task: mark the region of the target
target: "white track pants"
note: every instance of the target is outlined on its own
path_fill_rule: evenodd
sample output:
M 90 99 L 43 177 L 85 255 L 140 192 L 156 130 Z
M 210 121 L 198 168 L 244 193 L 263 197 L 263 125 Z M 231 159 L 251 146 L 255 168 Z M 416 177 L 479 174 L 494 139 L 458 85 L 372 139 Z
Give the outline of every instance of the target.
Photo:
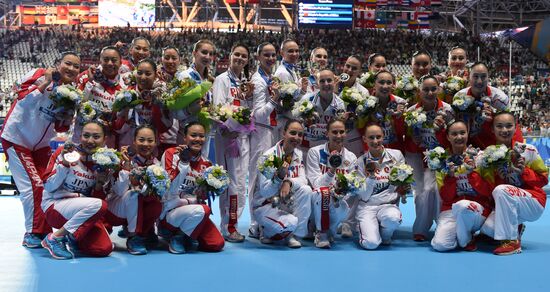
M 433 172 L 426 167 L 424 167 L 423 160 L 423 155 L 418 153 L 414 153 L 406 152 L 406 162 L 413 167 L 415 184 L 414 191 L 414 198 L 416 217 L 413 226 L 413 234 L 419 234 L 427 236 L 430 229 L 434 221 L 438 217 L 440 202 L 437 190 L 435 176 Z
M 278 135 L 277 132 L 278 131 L 276 127 L 272 129 L 257 125 L 256 127 L 256 131 L 251 133 L 250 138 L 250 155 L 248 187 L 248 193 L 249 209 L 251 217 L 251 228 L 256 228 L 257 226 L 256 221 L 254 217 L 253 202 L 253 197 L 257 174 L 257 164 L 260 157 L 263 153 L 271 148 L 277 141 L 276 139 Z
M 206 215 L 205 209 L 202 205 L 196 204 L 191 205 L 187 205 L 178 207 L 169 211 L 166 215 L 166 221 L 171 225 L 175 227 L 179 227 L 184 233 L 190 236 L 198 225 L 202 222 Z
M 465 247 L 472 239 L 472 234 L 478 231 L 484 223 L 485 218 L 482 214 L 484 209 L 479 203 L 468 200 L 462 200 L 452 204 L 452 209 L 441 212 L 437 220 L 437 226 L 434 237 L 431 242 L 432 247 L 438 251 L 448 251 L 456 248 L 457 244 L 461 247 Z
M 263 236 L 275 240 L 281 240 L 285 238 L 289 235 L 295 232 L 298 222 L 298 218 L 292 214 L 289 213 L 278 208 L 273 208 L 269 203 L 254 210 L 254 215 L 256 219 L 258 224 L 262 227 L 263 231 Z
M 510 185 L 499 185 L 494 189 L 492 194 L 495 201 L 495 209 L 488 217 L 481 229 L 482 233 L 492 237 L 496 240 L 514 240 L 518 238 L 518 224 L 528 221 L 535 221 L 542 215 L 544 208 L 530 193 L 520 188 Z
M 216 159 L 217 163 L 222 164 L 227 171 L 230 179 L 230 183 L 227 191 L 221 195 L 219 203 L 221 218 L 220 229 L 224 235 L 237 231 L 237 223 L 243 211 L 246 201 L 246 179 L 249 169 L 250 144 L 248 136 L 241 136 L 237 137 L 236 142 L 239 148 L 239 157 L 229 157 L 224 151 L 229 141 L 221 137 L 218 133 L 216 139 Z
M 393 204 L 387 204 L 376 206 L 367 206 L 364 202 L 359 202 L 357 209 L 357 219 L 359 226 L 359 242 L 362 247 L 366 249 L 376 249 L 382 242 L 391 240 L 391 238 L 394 232 L 400 225 L 402 221 L 402 215 L 397 205 Z
M 347 217 L 349 211 L 349 207 L 344 199 L 340 200 L 338 206 L 336 206 L 332 197 L 330 197 L 330 202 L 323 202 L 323 197 L 320 192 L 314 192 L 312 197 L 313 213 L 317 230 L 323 232 L 330 231 L 333 235 L 336 234 L 337 228 L 340 223 Z

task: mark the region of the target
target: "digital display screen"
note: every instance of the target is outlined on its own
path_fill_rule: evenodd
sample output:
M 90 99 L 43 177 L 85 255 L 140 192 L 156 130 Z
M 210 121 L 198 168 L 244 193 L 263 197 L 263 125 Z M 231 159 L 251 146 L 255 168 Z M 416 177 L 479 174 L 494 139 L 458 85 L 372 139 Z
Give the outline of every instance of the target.
M 155 0 L 98 0 L 99 18 L 99 26 L 105 26 L 109 27 L 120 26 L 127 26 L 128 24 L 133 27 L 151 27 L 155 22 Z
M 298 0 L 298 24 L 299 28 L 327 28 L 350 29 L 352 28 L 353 18 L 353 0 Z

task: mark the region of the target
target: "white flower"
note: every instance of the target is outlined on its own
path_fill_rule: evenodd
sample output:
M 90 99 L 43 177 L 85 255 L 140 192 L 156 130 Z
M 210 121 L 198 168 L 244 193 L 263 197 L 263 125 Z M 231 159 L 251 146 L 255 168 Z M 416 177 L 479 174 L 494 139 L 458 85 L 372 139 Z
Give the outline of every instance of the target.
M 443 147 L 438 146 L 433 149 L 435 153 L 440 154 L 444 154 L 446 153 L 445 149 L 441 148 Z

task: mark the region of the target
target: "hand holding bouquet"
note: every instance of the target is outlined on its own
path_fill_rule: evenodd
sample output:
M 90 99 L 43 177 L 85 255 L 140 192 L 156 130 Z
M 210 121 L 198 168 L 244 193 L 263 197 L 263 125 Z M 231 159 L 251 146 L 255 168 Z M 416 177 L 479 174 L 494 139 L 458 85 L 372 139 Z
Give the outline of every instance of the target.
M 295 104 L 293 109 L 292 110 L 292 116 L 302 120 L 306 125 L 310 125 L 316 123 L 320 118 L 313 104 L 309 100 L 305 100 Z
M 399 190 L 403 190 L 400 194 L 401 198 L 401 201 L 404 205 L 406 202 L 406 196 L 409 191 L 410 193 L 410 187 L 414 182 L 413 174 L 414 170 L 410 165 L 404 163 L 400 164 L 394 165 L 390 171 L 389 178 L 389 183 L 392 185 L 397 186 Z
M 144 101 L 139 98 L 139 94 L 134 90 L 121 90 L 116 94 L 115 99 L 113 103 L 112 108 L 114 112 L 118 112 L 124 109 L 128 109 L 133 108 L 142 103 Z
M 293 109 L 295 99 L 299 96 L 300 92 L 300 88 L 299 87 L 296 83 L 292 82 L 287 82 L 279 85 L 279 98 L 283 113 L 284 112 L 288 111 Z M 276 83 L 275 79 L 274 77 L 274 80 Z
M 438 146 L 434 148 L 433 149 L 424 151 L 424 161 L 426 162 L 429 169 L 434 171 L 438 171 L 444 169 L 446 166 L 446 161 L 448 156 L 444 148 Z
M 283 165 L 283 160 L 277 156 L 273 154 L 272 154 L 261 156 L 258 162 L 258 169 L 262 175 L 263 174 L 267 179 L 273 179 L 275 174 L 279 168 Z
M 83 97 L 83 93 L 78 89 L 75 86 L 67 84 L 63 84 L 54 88 L 52 92 L 49 97 L 53 102 L 56 108 L 63 108 L 68 110 L 72 109 L 76 109 L 80 103 Z
M 212 82 L 205 81 L 198 85 L 194 80 L 189 77 L 185 77 L 185 71 L 178 71 L 176 74 L 174 79 L 168 84 L 166 92 L 162 93 L 161 99 L 169 110 L 180 110 L 186 108 L 192 103 L 198 100 L 204 96 L 212 86 Z
M 106 172 L 110 170 L 115 170 L 119 169 L 121 160 L 120 161 L 121 154 L 114 149 L 108 148 L 99 148 L 92 154 L 92 159 L 94 163 L 94 170 L 101 172 Z
M 222 166 L 218 165 L 213 165 L 204 170 L 199 178 L 197 178 L 197 185 L 202 187 L 206 189 L 210 193 L 218 196 L 222 194 L 227 188 L 230 182 L 227 172 Z

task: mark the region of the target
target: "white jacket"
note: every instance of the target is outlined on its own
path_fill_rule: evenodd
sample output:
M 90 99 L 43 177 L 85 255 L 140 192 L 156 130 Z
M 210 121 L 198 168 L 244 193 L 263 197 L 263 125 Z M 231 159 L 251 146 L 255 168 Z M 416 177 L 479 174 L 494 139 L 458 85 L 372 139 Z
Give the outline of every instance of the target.
M 5 119 L 4 125 L 0 137 L 5 140 L 17 145 L 24 147 L 32 151 L 46 147 L 49 147 L 49 143 L 52 138 L 56 136 L 56 132 L 55 109 L 54 104 L 49 97 L 52 91 L 53 83 L 51 84 L 42 93 L 37 87 L 45 81 L 44 73 L 46 69 L 34 69 L 24 76 L 21 80 L 21 86 L 19 89 L 17 99 L 13 102 L 9 112 Z M 66 131 L 68 128 L 57 127 L 58 131 Z
M 258 176 L 259 182 L 255 187 L 253 201 L 253 208 L 258 208 L 268 199 L 278 194 L 283 181 L 277 178 L 276 174 L 271 178 L 266 177 L 258 169 Z M 303 154 L 301 150 L 295 148 L 292 158 L 285 180 L 288 180 L 292 182 L 292 187 L 291 192 L 296 192 L 301 187 L 308 184 L 303 161 Z M 282 141 L 281 141 L 264 153 L 262 157 L 266 157 L 270 155 L 274 155 L 280 158 L 283 158 Z M 259 161 L 263 160 L 261 157 Z
M 356 192 L 362 202 L 369 206 L 376 206 L 384 204 L 393 204 L 397 202 L 399 198 L 399 195 L 396 191 L 396 187 L 389 184 L 389 175 L 393 166 L 397 164 L 405 163 L 404 157 L 400 150 L 386 148 L 383 154 L 382 161 L 377 170 L 375 171 L 374 178 L 369 177 L 365 177 L 365 166 L 368 161 L 372 159 L 372 155 L 368 152 L 359 157 L 356 164 L 356 169 L 366 180 L 362 187 Z
M 331 168 L 328 160 L 330 153 L 328 149 L 328 143 L 316 146 L 309 149 L 307 156 L 306 171 L 308 179 L 314 190 L 324 186 L 329 186 L 335 183 L 335 175 L 331 174 L 327 171 Z M 348 150 L 344 147 L 340 154 L 342 157 L 342 165 L 336 169 L 337 173 L 349 173 L 354 169 L 357 158 L 355 154 Z

